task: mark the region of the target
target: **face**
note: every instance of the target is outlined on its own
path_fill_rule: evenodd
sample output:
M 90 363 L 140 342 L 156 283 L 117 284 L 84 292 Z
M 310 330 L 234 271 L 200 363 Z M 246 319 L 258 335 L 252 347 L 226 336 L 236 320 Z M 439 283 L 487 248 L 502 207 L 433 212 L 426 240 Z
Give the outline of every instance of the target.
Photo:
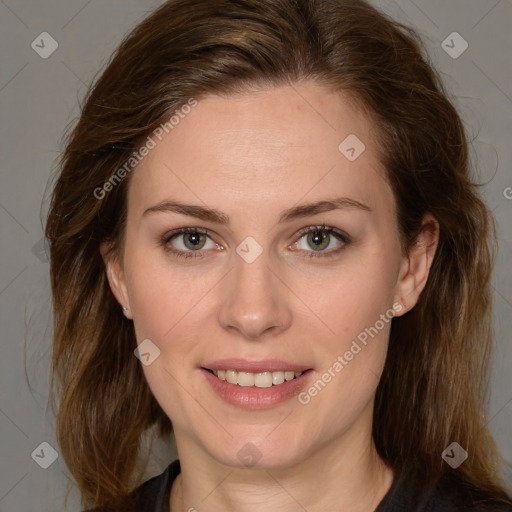
M 311 83 L 289 87 L 280 87 L 228 97 L 206 96 L 157 142 L 131 177 L 124 251 L 120 260 L 106 260 L 112 290 L 133 320 L 138 344 L 143 343 L 151 363 L 142 367 L 152 392 L 174 425 L 178 445 L 187 443 L 212 460 L 240 468 L 248 456 L 257 467 L 285 467 L 298 463 L 358 426 L 360 431 L 370 430 L 373 399 L 385 361 L 391 316 L 403 314 L 416 300 L 421 287 L 422 266 L 401 253 L 393 195 L 376 154 L 376 142 L 371 123 L 340 94 Z M 227 369 L 226 379 L 255 386 L 242 386 L 222 379 Z

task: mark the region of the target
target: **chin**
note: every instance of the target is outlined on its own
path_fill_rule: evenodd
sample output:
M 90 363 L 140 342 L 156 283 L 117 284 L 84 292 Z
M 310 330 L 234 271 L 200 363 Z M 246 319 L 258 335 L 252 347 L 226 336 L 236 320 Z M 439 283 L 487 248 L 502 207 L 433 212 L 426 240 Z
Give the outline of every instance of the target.
M 297 445 L 297 438 L 292 444 L 290 441 L 291 433 L 284 431 L 282 437 L 271 433 L 272 439 L 269 439 L 268 433 L 272 431 L 267 425 L 266 432 L 263 436 L 249 435 L 238 435 L 222 448 L 217 444 L 214 446 L 205 446 L 212 458 L 227 466 L 242 469 L 266 470 L 279 469 L 284 469 L 295 465 L 299 463 L 304 459 L 305 451 L 304 452 L 305 442 L 300 443 L 300 449 Z

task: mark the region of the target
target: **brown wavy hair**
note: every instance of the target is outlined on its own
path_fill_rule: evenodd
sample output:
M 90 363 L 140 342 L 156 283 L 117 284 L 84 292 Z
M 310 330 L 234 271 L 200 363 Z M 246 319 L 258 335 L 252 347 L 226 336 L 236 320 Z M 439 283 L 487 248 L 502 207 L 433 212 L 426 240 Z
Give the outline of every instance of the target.
M 380 156 L 393 189 L 397 207 L 397 222 L 404 251 L 416 240 L 424 212 L 431 212 L 440 225 L 440 239 L 427 284 L 416 306 L 404 316 L 393 320 L 387 361 L 377 391 L 374 414 L 374 438 L 379 455 L 398 472 L 408 467 L 421 468 L 422 482 L 437 482 L 450 470 L 440 454 L 454 440 L 466 449 L 470 456 L 456 471 L 464 480 L 498 499 L 507 499 L 499 476 L 500 456 L 486 426 L 488 364 L 492 342 L 490 277 L 495 249 L 494 222 L 469 175 L 468 142 L 464 127 L 416 33 L 360 0 L 172 0 L 163 4 L 125 38 L 85 97 L 78 123 L 68 135 L 55 180 L 45 232 L 50 246 L 54 328 L 50 399 L 61 398 L 55 422 L 60 452 L 77 483 L 83 506 L 120 511 L 132 490 L 141 483 L 143 452 L 140 439 L 154 426 L 157 436 L 170 436 L 172 424 L 151 393 L 138 360 L 133 356 L 136 341 L 132 322 L 125 318 L 109 287 L 98 245 L 105 240 L 112 241 L 112 250 L 122 252 L 126 213 L 126 195 L 130 174 L 99 200 L 94 192 L 122 167 L 151 132 L 191 98 L 250 91 L 259 86 L 287 85 L 311 80 L 348 94 L 373 121 L 378 135 Z

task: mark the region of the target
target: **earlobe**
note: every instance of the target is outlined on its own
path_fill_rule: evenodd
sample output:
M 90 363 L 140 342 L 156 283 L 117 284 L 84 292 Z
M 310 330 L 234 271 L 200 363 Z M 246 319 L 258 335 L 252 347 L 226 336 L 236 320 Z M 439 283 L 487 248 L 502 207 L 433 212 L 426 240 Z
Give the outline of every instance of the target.
M 415 243 L 410 248 L 402 263 L 395 299 L 404 306 L 399 316 L 405 313 L 414 307 L 418 300 L 421 293 L 426 285 L 439 240 L 439 225 L 436 219 L 429 213 L 424 215 L 422 223 L 422 229 Z
M 132 318 L 130 310 L 129 299 L 123 270 L 117 253 L 113 250 L 111 245 L 107 242 L 102 242 L 100 245 L 100 252 L 105 265 L 105 269 L 110 288 L 116 299 L 122 307 L 125 316 L 130 319 Z

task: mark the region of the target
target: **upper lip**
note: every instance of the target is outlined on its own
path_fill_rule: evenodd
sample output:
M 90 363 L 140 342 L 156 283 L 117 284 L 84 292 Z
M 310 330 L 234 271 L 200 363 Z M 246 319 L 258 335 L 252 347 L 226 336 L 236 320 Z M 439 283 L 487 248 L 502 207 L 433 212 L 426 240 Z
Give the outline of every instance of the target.
M 232 358 L 230 359 L 217 360 L 203 365 L 203 368 L 217 371 L 220 370 L 231 370 L 254 373 L 281 371 L 286 371 L 303 372 L 311 368 L 304 365 L 296 364 L 275 359 L 269 360 L 251 361 L 238 358 Z

